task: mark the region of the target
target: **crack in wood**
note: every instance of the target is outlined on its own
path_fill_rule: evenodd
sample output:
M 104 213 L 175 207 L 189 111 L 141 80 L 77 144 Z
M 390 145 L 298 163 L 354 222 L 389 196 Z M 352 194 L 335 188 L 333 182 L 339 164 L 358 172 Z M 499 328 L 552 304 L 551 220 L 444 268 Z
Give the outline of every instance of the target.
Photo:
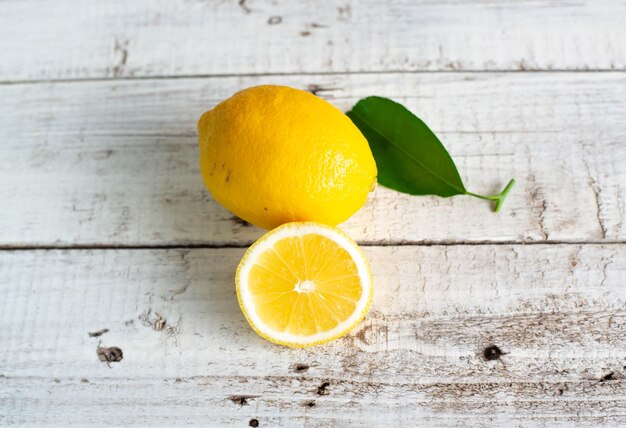
M 103 329 L 93 332 L 88 332 L 88 336 L 91 337 L 98 337 L 110 331 L 109 330 L 108 328 L 103 328 Z
M 335 90 L 338 90 L 339 88 L 327 86 L 325 86 L 317 84 L 309 84 L 306 90 L 314 95 L 318 96 L 323 92 L 327 92 Z
M 602 267 L 602 279 L 600 285 L 600 286 L 604 286 L 607 278 L 607 269 L 609 265 L 613 263 L 613 261 L 611 260 L 602 259 L 603 264 L 604 263 Z
M 249 400 L 251 400 L 258 397 L 257 395 L 232 395 L 228 397 L 228 399 L 235 404 L 237 404 L 242 407 L 247 405 L 249 404 Z
M 356 337 L 364 344 L 366 345 L 370 345 L 370 341 L 368 340 L 366 336 L 368 332 L 372 329 L 372 325 L 370 324 L 371 325 L 366 325 L 362 328 L 356 333 Z
M 547 203 L 542 191 L 536 184 L 536 180 L 534 175 L 528 175 L 528 184 L 530 189 L 529 200 L 529 206 L 534 207 L 533 211 L 536 212 L 537 218 L 537 223 L 539 227 L 539 230 L 542 236 L 542 241 L 546 241 L 549 237 L 545 223 L 545 214 L 547 210 Z
M 252 12 L 250 8 L 247 5 L 247 0 L 238 0 L 238 5 L 246 14 L 250 14 Z
M 162 296 L 162 299 L 172 301 L 176 297 L 180 295 L 185 293 L 191 285 L 191 281 L 186 280 L 184 284 L 178 288 L 174 289 L 168 290 L 168 296 Z M 181 262 L 181 266 L 184 272 L 188 271 L 190 266 L 190 262 L 188 258 L 189 250 L 185 251 L 181 251 L 180 256 Z
M 128 58 L 128 50 L 129 40 L 121 40 L 116 38 L 114 42 L 114 54 L 118 57 L 116 65 L 112 69 L 113 77 L 119 77 L 123 74 L 123 70 L 127 62 Z
M 589 184 L 593 192 L 595 201 L 596 213 L 596 218 L 599 225 L 602 239 L 606 239 L 607 235 L 607 228 L 604 221 L 602 217 L 602 208 L 601 193 L 602 191 L 596 179 L 592 174 L 589 164 L 584 155 L 583 160 L 587 174 Z

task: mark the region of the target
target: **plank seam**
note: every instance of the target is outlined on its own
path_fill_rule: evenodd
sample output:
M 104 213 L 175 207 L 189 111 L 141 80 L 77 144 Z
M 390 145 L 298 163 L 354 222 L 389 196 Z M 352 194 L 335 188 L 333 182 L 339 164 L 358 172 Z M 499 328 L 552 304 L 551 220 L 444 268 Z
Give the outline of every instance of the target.
M 482 70 L 478 69 L 456 70 L 379 70 L 355 71 L 309 72 L 287 72 L 265 73 L 195 74 L 140 76 L 125 76 L 78 78 L 7 80 L 0 80 L 0 85 L 15 85 L 65 83 L 110 82 L 121 81 L 195 79 L 220 78 L 237 78 L 246 77 L 253 78 L 289 76 L 339 76 L 362 75 L 391 74 L 512 74 L 536 74 L 543 73 L 547 74 L 566 73 L 578 74 L 583 73 L 602 73 L 615 74 L 626 73 L 626 69 L 546 69 L 526 70 L 500 69 Z
M 152 245 L 148 244 L 140 245 L 109 244 L 51 245 L 20 245 L 0 244 L 0 251 L 4 252 L 15 251 L 37 251 L 60 250 L 133 250 L 174 249 L 213 249 L 246 248 L 252 244 L 254 240 L 248 242 L 216 244 L 205 243 L 193 244 L 158 244 Z M 563 240 L 551 240 L 549 241 L 456 241 L 451 242 L 443 241 L 427 241 L 417 242 L 409 241 L 405 242 L 361 241 L 356 243 L 362 247 L 399 247 L 412 246 L 419 247 L 442 246 L 508 246 L 513 245 L 517 246 L 536 245 L 589 245 L 614 246 L 626 244 L 626 240 L 589 241 Z

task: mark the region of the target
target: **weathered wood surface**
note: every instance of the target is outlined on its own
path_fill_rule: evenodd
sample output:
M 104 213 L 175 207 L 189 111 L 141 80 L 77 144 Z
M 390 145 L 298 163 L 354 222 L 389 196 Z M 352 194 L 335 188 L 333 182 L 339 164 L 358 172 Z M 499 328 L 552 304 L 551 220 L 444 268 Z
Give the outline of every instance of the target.
M 451 152 L 469 189 L 475 192 L 496 193 L 513 176 L 518 182 L 500 214 L 491 213 L 489 203 L 464 196 L 448 199 L 402 195 L 379 187 L 364 208 L 343 227 L 359 243 L 546 242 L 623 242 L 626 237 L 626 120 L 626 73 L 431 73 L 316 76 L 287 76 L 268 78 L 240 77 L 0 85 L 0 199 L 3 205 L 0 220 L 0 246 L 145 245 L 246 245 L 258 237 L 262 231 L 234 222 L 232 215 L 213 201 L 199 177 L 195 123 L 200 113 L 241 88 L 255 84 L 272 82 L 312 89 L 345 111 L 360 98 L 375 93 L 399 100 L 418 114 L 439 134 Z
M 306 350 L 291 350 L 262 341 L 247 325 L 237 305 L 232 276 L 244 249 L 98 250 L 0 251 L 0 424 L 72 424 L 172 426 L 188 423 L 246 426 L 255 417 L 261 426 L 344 426 L 380 421 L 396 426 L 467 426 L 522 425 L 578 426 L 626 424 L 626 308 L 626 246 L 621 244 L 550 245 L 465 245 L 412 247 L 365 247 L 372 264 L 376 288 L 372 312 L 352 334 L 331 344 Z M 95 356 L 99 341 L 101 345 L 121 347 L 125 359 L 108 367 Z M 485 347 L 497 344 L 505 354 L 490 362 L 482 357 Z M 89 338 L 87 332 L 110 329 L 98 338 Z M 162 327 L 155 323 L 158 314 L 166 321 Z
M 9 0 L 0 2 L 0 250 L 0 425 L 42 426 L 95 425 L 159 425 L 248 426 L 255 418 L 261 426 L 581 426 L 626 426 L 626 42 L 626 2 L 605 0 L 496 2 L 459 0 L 294 2 L 274 0 L 143 0 L 83 1 Z M 200 113 L 243 87 L 266 83 L 285 84 L 310 90 L 345 110 L 361 97 L 375 94 L 395 98 L 416 112 L 443 138 L 471 191 L 494 194 L 513 176 L 519 181 L 500 214 L 492 214 L 486 202 L 463 197 L 447 199 L 409 197 L 379 187 L 363 209 L 341 227 L 362 244 L 372 264 L 376 290 L 372 311 L 350 336 L 309 350 L 291 350 L 262 341 L 247 325 L 237 305 L 232 278 L 244 248 L 263 232 L 237 221 L 213 201 L 199 178 L 195 123 Z M 96 354 L 97 345 L 121 347 L 124 359 L 108 367 Z M 483 352 L 496 344 L 505 354 L 487 361 Z M 94 339 L 86 334 L 105 328 L 109 331 Z
M 0 81 L 121 77 L 242 74 L 446 70 L 626 70 L 626 29 L 624 22 L 626 2 L 611 0 L 593 0 L 558 2 L 539 0 L 497 2 L 489 0 L 404 1 L 384 2 L 376 0 L 297 1 L 255 0 L 117 0 L 104 2 L 97 0 L 71 1 L 24 0 L 0 2 Z

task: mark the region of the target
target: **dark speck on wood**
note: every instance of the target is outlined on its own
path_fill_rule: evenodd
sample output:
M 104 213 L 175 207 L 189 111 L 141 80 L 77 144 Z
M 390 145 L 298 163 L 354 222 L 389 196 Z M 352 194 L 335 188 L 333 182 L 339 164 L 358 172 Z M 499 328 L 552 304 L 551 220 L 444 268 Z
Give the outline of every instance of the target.
M 305 402 L 304 406 L 310 408 L 315 407 L 316 403 L 314 400 L 309 401 Z
M 97 346 L 97 353 L 99 360 L 108 364 L 112 362 L 120 362 L 123 358 L 123 353 L 121 349 L 117 347 L 103 347 Z
M 608 381 L 615 380 L 613 377 L 614 376 L 614 372 L 612 372 L 608 374 L 602 377 L 603 378 L 599 381 L 602 382 Z
M 278 16 L 273 16 L 268 19 L 268 25 L 277 25 L 281 23 L 282 21 L 282 17 Z
M 259 421 L 256 419 L 251 419 L 249 422 L 249 426 L 252 427 L 258 427 L 259 425 Z
M 491 361 L 500 359 L 501 356 L 505 354 L 501 350 L 498 346 L 493 345 L 484 349 L 483 354 L 483 356 L 486 360 Z
M 296 372 L 301 373 L 307 371 L 310 367 L 309 365 L 303 364 L 296 364 L 293 366 L 293 370 Z
M 229 396 L 229 400 L 235 404 L 237 404 L 241 406 L 248 405 L 248 400 L 255 397 L 251 396 L 241 395 L 231 395 L 233 396 Z
M 307 37 L 311 35 L 311 32 L 307 31 L 304 31 L 300 32 L 300 34 L 302 37 Z
M 319 396 L 325 395 L 329 395 L 329 391 L 327 389 L 330 385 L 330 383 L 328 382 L 323 382 L 317 389 L 317 395 L 321 395 Z
M 338 89 L 339 88 L 333 87 L 324 87 L 317 84 L 311 84 L 307 86 L 307 91 L 317 96 L 321 92 L 330 91 Z
M 88 332 L 89 337 L 98 337 L 108 332 L 110 330 L 107 328 L 106 328 L 93 332 Z

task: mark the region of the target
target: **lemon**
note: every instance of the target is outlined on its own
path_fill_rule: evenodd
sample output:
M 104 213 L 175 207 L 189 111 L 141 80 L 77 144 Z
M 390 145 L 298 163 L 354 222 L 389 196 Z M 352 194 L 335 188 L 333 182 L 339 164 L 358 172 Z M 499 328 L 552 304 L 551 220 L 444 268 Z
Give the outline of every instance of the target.
M 198 124 L 201 172 L 205 183 L 215 200 L 241 218 L 257 226 L 270 229 L 287 222 L 302 221 L 315 221 L 333 225 L 343 222 L 364 205 L 369 191 L 374 188 L 377 174 L 376 165 L 366 139 L 346 115 L 326 101 L 305 91 L 282 86 L 267 85 L 248 88 L 234 95 L 203 114 Z
M 373 294 L 372 276 L 367 260 L 355 242 L 337 228 L 314 222 L 287 223 L 267 233 L 248 249 L 238 267 L 236 275 L 236 289 L 240 306 L 251 327 L 261 336 L 272 342 L 292 347 L 305 347 L 330 341 L 346 334 L 364 318 L 369 309 Z

